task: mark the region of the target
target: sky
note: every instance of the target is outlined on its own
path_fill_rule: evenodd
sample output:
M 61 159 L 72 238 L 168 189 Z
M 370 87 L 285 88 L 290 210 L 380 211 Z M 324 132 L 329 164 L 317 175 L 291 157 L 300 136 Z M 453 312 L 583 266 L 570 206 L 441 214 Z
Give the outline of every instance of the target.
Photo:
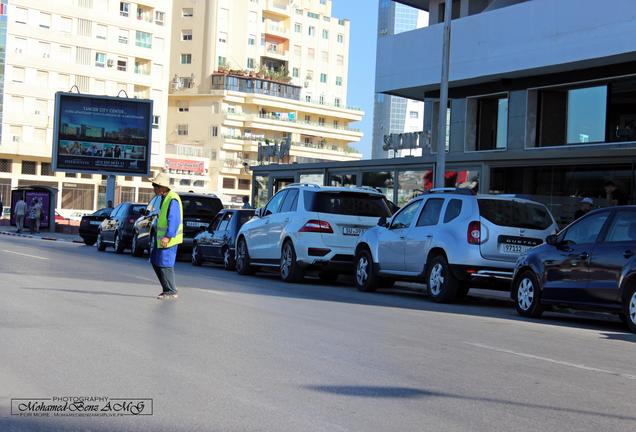
M 348 95 L 347 105 L 363 108 L 365 114 L 362 121 L 351 125 L 352 127 L 361 129 L 365 136 L 355 147 L 361 151 L 364 159 L 370 159 L 373 130 L 373 116 L 377 30 L 378 0 L 333 0 L 332 7 L 332 15 L 338 18 L 349 19 L 351 23 L 350 32 Z

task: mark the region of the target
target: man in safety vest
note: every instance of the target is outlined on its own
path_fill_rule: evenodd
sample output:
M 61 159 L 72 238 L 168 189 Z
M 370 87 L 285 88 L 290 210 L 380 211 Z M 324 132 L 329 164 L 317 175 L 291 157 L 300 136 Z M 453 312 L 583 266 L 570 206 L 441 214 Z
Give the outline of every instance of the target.
M 169 177 L 166 173 L 161 173 L 151 180 L 152 184 L 155 193 L 162 197 L 159 213 L 157 217 L 155 237 L 151 239 L 151 247 L 150 260 L 163 289 L 162 293 L 157 296 L 158 299 L 176 299 L 178 295 L 175 283 L 174 266 L 176 259 L 178 245 L 183 242 L 182 205 L 179 195 L 170 189 Z

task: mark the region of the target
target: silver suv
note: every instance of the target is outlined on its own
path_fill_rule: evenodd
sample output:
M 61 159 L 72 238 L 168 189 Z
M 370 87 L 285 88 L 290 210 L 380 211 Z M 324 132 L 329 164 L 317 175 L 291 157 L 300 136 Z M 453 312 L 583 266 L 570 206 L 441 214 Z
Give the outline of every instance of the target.
M 474 195 L 467 189 L 434 189 L 413 199 L 389 220 L 381 218 L 377 226 L 364 233 L 357 243 L 355 261 L 355 284 L 360 291 L 372 291 L 380 287 L 391 287 L 395 280 L 424 281 L 428 287 L 428 293 L 436 302 L 452 302 L 467 295 L 470 286 L 509 290 L 515 263 L 518 257 L 529 249 L 543 243 L 547 236 L 557 231 L 557 226 L 553 217 L 544 205 L 526 199 L 503 195 Z

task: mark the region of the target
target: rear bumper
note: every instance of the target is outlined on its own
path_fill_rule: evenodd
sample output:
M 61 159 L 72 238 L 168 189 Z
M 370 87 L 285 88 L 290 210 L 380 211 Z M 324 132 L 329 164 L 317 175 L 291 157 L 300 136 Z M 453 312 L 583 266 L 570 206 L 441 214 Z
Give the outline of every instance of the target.
M 317 258 L 311 261 L 300 261 L 299 263 L 304 270 L 309 271 L 328 271 L 334 273 L 345 274 L 353 272 L 354 256 L 351 254 L 334 254 L 329 258 Z
M 510 290 L 514 272 L 514 268 L 488 267 L 457 265 L 450 265 L 451 270 L 456 278 L 462 281 L 470 282 L 471 286 L 502 290 Z
M 94 238 L 96 239 L 98 235 L 98 226 L 92 227 L 90 225 L 85 227 L 80 226 L 79 231 L 79 236 L 83 238 Z

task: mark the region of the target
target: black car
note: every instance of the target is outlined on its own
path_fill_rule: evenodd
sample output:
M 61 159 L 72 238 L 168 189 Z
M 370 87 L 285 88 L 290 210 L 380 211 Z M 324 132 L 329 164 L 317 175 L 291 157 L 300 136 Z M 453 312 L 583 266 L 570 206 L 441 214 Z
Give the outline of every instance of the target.
M 183 208 L 183 234 L 184 240 L 183 244 L 179 245 L 179 253 L 190 251 L 195 236 L 201 231 L 207 229 L 214 218 L 223 207 L 221 200 L 213 194 L 179 193 Z M 146 250 L 149 250 L 150 243 L 150 239 L 154 237 L 156 226 L 156 220 L 160 210 L 161 200 L 161 196 L 155 196 L 148 204 L 141 216 L 134 225 L 131 248 L 133 256 L 142 256 Z
M 91 246 L 95 244 L 97 240 L 99 228 L 103 220 L 110 216 L 110 215 L 114 208 L 102 208 L 91 214 L 83 216 L 81 219 L 79 230 L 79 234 L 85 244 Z
M 208 261 L 219 263 L 223 263 L 225 270 L 233 270 L 235 263 L 234 258 L 236 237 L 242 225 L 254 216 L 255 210 L 243 209 L 239 210 L 222 210 L 219 213 L 206 231 L 200 232 L 194 239 L 192 250 L 192 265 L 199 266 Z
M 103 220 L 98 230 L 97 243 L 97 250 L 104 251 L 107 246 L 113 246 L 115 252 L 119 254 L 123 253 L 125 249 L 129 248 L 131 244 L 134 223 L 140 217 L 142 210 L 146 209 L 146 204 L 126 202 L 121 204 L 114 208 L 110 216 Z
M 622 206 L 595 210 L 569 225 L 558 234 L 549 236 L 545 244 L 532 249 L 517 261 L 513 282 L 512 297 L 519 315 L 537 318 L 547 308 L 553 306 L 609 312 L 619 315 L 628 325 L 631 331 L 636 332 L 636 206 Z

